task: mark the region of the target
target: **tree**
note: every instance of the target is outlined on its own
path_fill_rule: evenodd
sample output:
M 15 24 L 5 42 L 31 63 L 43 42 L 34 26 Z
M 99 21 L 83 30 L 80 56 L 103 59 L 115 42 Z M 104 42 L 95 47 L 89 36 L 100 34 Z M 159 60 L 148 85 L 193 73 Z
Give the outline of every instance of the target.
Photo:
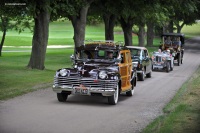
M 90 6 L 90 5 L 94 0 L 59 0 L 60 1 L 56 1 L 55 8 L 55 10 L 53 10 L 52 19 L 56 20 L 57 19 L 60 17 L 64 17 L 69 19 L 71 22 L 74 29 L 74 35 L 73 40 L 74 38 L 75 47 L 78 47 L 84 44 L 85 36 L 85 30 L 88 10 Z
M 26 28 L 32 29 L 31 28 L 31 26 L 29 22 L 27 22 L 31 20 L 26 16 L 25 16 L 24 12 L 26 9 L 25 5 L 21 4 L 22 5 L 15 5 L 15 3 L 9 3 L 9 1 L 4 0 L 0 2 L 0 29 L 3 33 L 2 38 L 0 44 L 0 57 L 2 54 L 2 50 L 6 36 L 6 32 L 9 30 L 10 30 L 14 29 L 20 33 Z M 14 2 L 18 2 L 17 0 Z
M 38 0 L 36 1 L 31 1 L 33 2 L 31 6 L 33 7 L 34 23 L 35 23 L 34 28 L 34 33 L 32 41 L 32 50 L 30 59 L 27 67 L 33 69 L 38 69 L 42 70 L 46 67 L 44 66 L 46 51 L 48 40 L 49 23 L 50 17 L 50 1 L 48 0 Z
M 158 0 L 154 0 L 153 2 L 152 0 L 150 4 L 149 2 L 146 8 L 146 12 L 145 16 L 146 16 L 147 34 L 147 46 L 153 46 L 153 42 L 155 33 L 155 28 L 158 27 L 163 27 L 163 24 L 166 20 L 167 22 L 168 17 L 166 17 L 166 11 L 167 11 L 165 7 L 161 5 L 160 1 Z M 160 35 L 162 32 L 162 28 L 159 29 L 161 29 L 161 33 L 157 34 Z
M 167 10 L 165 15 L 168 17 L 168 21 L 166 21 L 166 23 L 164 27 L 164 32 L 173 32 L 175 29 L 176 28 L 178 33 L 180 33 L 184 25 L 190 25 L 194 24 L 196 19 L 198 18 L 199 14 L 198 9 L 199 1 L 195 0 L 183 0 L 179 1 L 175 0 L 170 0 L 166 1 L 160 1 L 161 5 Z M 176 26 L 174 29 L 174 25 Z
M 95 20 L 98 19 L 100 23 L 100 21 L 103 21 L 104 22 L 105 28 L 105 40 L 114 40 L 114 29 L 116 17 L 111 11 L 110 8 L 113 8 L 113 6 L 110 7 L 109 5 L 111 2 L 112 1 L 102 0 L 97 0 L 93 2 L 90 7 L 88 11 L 88 15 L 87 17 L 91 18 L 91 15 Z M 90 19 L 89 21 L 91 21 Z
M 1 18 L 1 29 L 3 33 L 0 45 L 0 56 L 2 56 L 2 50 L 5 38 L 7 30 L 9 26 L 9 18 L 2 15 L 0 16 Z
M 174 13 L 172 17 L 172 20 L 175 25 L 177 29 L 177 33 L 180 33 L 182 28 L 183 28 L 184 25 L 191 25 L 195 23 L 195 21 L 198 17 L 198 9 L 197 4 L 198 6 L 199 2 L 195 0 L 187 0 L 183 1 L 179 1 L 177 4 L 178 6 L 174 7 Z

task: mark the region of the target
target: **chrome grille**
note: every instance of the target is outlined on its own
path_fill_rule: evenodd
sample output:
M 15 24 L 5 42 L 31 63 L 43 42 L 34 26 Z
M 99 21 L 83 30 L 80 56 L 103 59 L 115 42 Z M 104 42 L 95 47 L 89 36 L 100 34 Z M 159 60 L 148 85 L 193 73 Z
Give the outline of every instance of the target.
M 90 87 L 105 88 L 116 88 L 118 83 L 118 80 L 96 80 L 91 78 L 87 78 L 73 77 L 74 78 L 70 77 L 56 77 L 55 75 L 54 80 L 54 84 L 56 85 L 63 86 L 61 85 L 72 86 L 79 86 L 81 84 L 85 86 L 86 87 Z
M 55 75 L 54 80 L 54 84 L 57 85 L 65 85 L 72 86 L 70 85 L 75 86 L 76 86 L 80 85 L 80 81 L 78 77 L 74 78 L 67 77 L 69 78 L 58 76 L 60 77 L 56 77 Z
M 155 61 L 160 62 L 162 62 L 162 57 L 160 56 L 156 56 Z

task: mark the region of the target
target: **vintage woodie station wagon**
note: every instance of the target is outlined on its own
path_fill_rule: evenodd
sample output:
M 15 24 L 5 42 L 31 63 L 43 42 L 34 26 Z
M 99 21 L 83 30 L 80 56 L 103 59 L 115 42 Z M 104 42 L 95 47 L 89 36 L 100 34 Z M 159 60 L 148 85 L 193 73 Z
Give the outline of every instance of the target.
M 108 97 L 108 103 L 112 105 L 117 104 L 119 95 L 120 93 L 124 93 L 128 96 L 132 96 L 134 93 L 134 89 L 137 80 L 136 71 L 132 65 L 131 55 L 130 50 L 123 46 L 119 43 L 116 43 L 112 41 L 91 41 L 93 42 L 88 42 L 81 46 L 75 49 L 75 54 L 71 56 L 73 63 L 73 68 L 63 68 L 56 71 L 54 78 L 53 91 L 57 93 L 57 97 L 58 101 L 62 102 L 66 101 L 69 94 L 80 95 L 94 96 L 98 95 Z

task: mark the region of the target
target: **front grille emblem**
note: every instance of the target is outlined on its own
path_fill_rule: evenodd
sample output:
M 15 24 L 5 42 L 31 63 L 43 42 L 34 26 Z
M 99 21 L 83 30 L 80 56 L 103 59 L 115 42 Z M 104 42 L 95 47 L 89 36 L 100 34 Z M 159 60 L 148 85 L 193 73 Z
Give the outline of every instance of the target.
M 82 76 L 86 70 L 82 69 Z

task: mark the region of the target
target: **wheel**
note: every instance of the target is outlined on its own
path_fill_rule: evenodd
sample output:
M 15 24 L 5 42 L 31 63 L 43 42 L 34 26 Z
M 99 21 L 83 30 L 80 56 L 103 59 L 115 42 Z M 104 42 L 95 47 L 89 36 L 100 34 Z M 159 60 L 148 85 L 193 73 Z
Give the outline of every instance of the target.
M 178 60 L 177 58 L 178 62 L 178 66 L 180 66 L 181 60 L 181 53 L 178 54 Z
M 181 58 L 181 64 L 183 64 L 183 58 Z
M 111 105 L 116 105 L 118 101 L 119 93 L 119 85 L 117 85 L 117 87 L 113 96 L 109 96 L 108 99 L 108 103 Z
M 126 95 L 129 96 L 133 96 L 134 92 L 134 85 L 135 87 L 134 82 L 134 78 L 131 82 L 131 84 L 132 86 L 130 91 L 126 92 Z
M 181 55 L 181 64 L 183 64 L 183 58 L 184 52 L 182 50 Z
M 151 73 L 153 72 L 150 72 L 147 74 L 146 75 L 147 78 L 151 78 Z
M 57 98 L 59 102 L 65 102 L 67 100 L 68 96 L 68 94 L 64 93 L 57 93 Z
M 145 76 L 145 72 L 143 67 L 142 69 L 142 73 L 139 73 L 138 76 L 138 80 L 140 81 L 144 81 Z
M 167 61 L 166 72 L 169 72 L 170 70 L 170 63 L 168 62 Z
M 170 70 L 173 71 L 173 67 L 172 64 L 171 66 L 172 62 L 171 60 L 170 66 Z
M 170 67 L 170 70 L 173 71 L 173 67 Z

